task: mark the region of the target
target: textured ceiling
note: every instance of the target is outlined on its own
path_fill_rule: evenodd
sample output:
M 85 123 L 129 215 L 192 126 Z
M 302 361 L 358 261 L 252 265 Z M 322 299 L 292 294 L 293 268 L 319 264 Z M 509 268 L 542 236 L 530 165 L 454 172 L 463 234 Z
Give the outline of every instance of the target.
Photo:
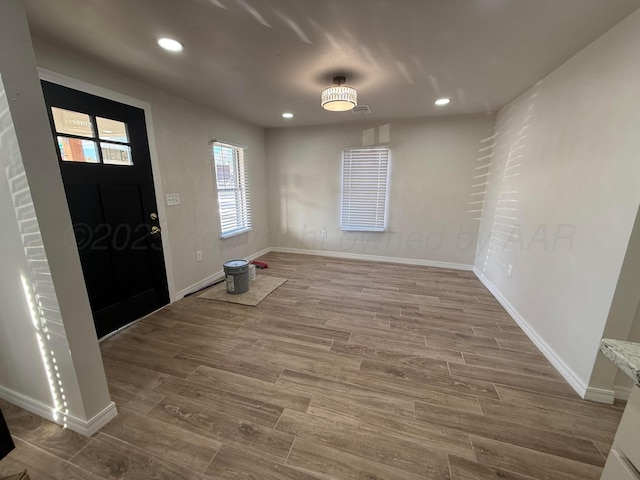
M 640 6 L 639 0 L 25 0 L 32 35 L 151 85 L 261 126 L 312 125 L 367 119 L 373 120 L 487 112 L 503 106 Z M 348 83 L 358 89 L 360 104 L 370 104 L 373 114 L 363 117 L 348 113 L 327 113 L 319 106 L 321 92 L 335 74 L 346 74 Z M 170 54 L 159 49 L 154 42 L 158 36 L 171 36 L 186 45 L 182 54 Z M 449 96 L 454 101 L 444 109 L 433 106 L 435 98 Z M 295 119 L 287 121 L 279 117 L 284 110 L 295 113 Z

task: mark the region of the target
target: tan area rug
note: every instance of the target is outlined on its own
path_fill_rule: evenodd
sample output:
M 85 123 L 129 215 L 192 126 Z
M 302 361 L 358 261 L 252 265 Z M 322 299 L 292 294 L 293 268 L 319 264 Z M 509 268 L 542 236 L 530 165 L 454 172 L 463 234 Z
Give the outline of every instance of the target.
M 198 298 L 221 301 L 251 306 L 256 306 L 271 293 L 287 281 L 287 279 L 276 277 L 258 275 L 255 279 L 249 282 L 249 290 L 242 294 L 228 294 L 226 291 L 226 281 L 218 284 L 207 290 L 198 296 Z

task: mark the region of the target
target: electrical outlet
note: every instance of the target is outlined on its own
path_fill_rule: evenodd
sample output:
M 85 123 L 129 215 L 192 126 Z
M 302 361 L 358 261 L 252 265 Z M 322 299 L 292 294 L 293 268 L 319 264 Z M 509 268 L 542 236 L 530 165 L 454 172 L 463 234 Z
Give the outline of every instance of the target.
M 196 252 L 196 261 L 198 262 L 202 261 L 202 252 L 203 251 L 199 250 L 197 251 Z
M 513 267 L 513 265 L 512 264 L 508 264 L 508 266 L 507 273 L 509 277 L 512 277 Z
M 327 238 L 327 232 L 326 227 L 321 230 L 321 238 Z
M 179 193 L 174 193 L 170 194 L 166 194 L 166 200 L 167 206 L 171 206 L 180 205 L 181 202 Z

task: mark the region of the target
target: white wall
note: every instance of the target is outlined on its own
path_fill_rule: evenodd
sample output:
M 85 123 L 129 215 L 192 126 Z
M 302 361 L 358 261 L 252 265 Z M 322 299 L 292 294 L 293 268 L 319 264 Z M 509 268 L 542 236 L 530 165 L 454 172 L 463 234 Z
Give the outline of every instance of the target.
M 30 270 L 17 221 L 12 190 L 21 189 L 26 181 L 23 174 L 22 161 L 9 110 L 5 90 L 0 77 L 0 169 L 2 173 L 0 177 L 0 243 L 0 263 L 3 273 L 0 279 L 0 385 L 4 388 L 25 395 L 40 403 L 51 405 L 51 395 L 37 340 L 35 327 L 30 318 L 30 308 L 21 279 L 25 279 L 28 285 L 32 284 Z M 30 195 L 26 203 L 30 203 Z
M 468 266 L 473 263 L 477 222 L 469 204 L 475 182 L 477 159 L 482 156 L 483 140 L 491 135 L 495 117 L 488 115 L 465 116 L 394 121 L 390 124 L 391 172 L 388 231 L 384 233 L 341 232 L 340 225 L 341 154 L 346 147 L 361 146 L 367 134 L 376 143 L 380 142 L 378 125 L 364 123 L 333 126 L 267 129 L 267 145 L 270 195 L 269 199 L 272 246 L 289 249 L 319 250 L 346 254 L 369 255 Z M 321 238 L 320 233 L 324 226 L 327 230 L 327 238 Z
M 0 208 L 1 234 L 0 264 L 2 268 L 0 288 L 0 396 L 38 414 L 55 419 L 82 433 L 90 434 L 116 413 L 114 404 L 110 400 L 76 246 L 66 240 L 72 228 L 61 177 L 38 77 L 23 6 L 21 0 L 6 0 L 0 7 L 0 76 L 3 84 L 0 90 Z
M 609 311 L 640 199 L 640 133 L 640 102 L 638 48 L 640 44 L 640 14 L 638 10 L 498 113 L 496 135 L 475 266 L 525 325 L 576 389 L 583 394 L 588 385 Z M 513 264 L 513 277 L 507 275 L 508 264 Z
M 267 220 L 265 150 L 264 130 L 203 106 L 186 101 L 112 72 L 104 66 L 92 63 L 90 59 L 77 57 L 35 39 L 34 44 L 38 66 L 149 103 L 151 108 L 161 183 L 156 189 L 165 193 L 180 193 L 181 205 L 166 207 L 166 226 L 163 234 L 168 235 L 174 284 L 169 286 L 179 296 L 221 270 L 223 261 L 233 258 L 243 258 L 269 246 L 269 224 Z M 209 142 L 213 139 L 234 143 L 248 147 L 245 158 L 248 163 L 253 215 L 253 232 L 222 240 L 218 237 L 220 230 L 217 210 L 217 203 L 210 164 Z M 203 250 L 203 262 L 196 262 L 196 250 Z

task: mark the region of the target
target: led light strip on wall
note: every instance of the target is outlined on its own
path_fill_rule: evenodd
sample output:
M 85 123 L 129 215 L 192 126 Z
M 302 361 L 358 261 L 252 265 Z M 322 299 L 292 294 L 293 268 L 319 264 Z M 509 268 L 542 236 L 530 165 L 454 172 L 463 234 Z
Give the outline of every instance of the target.
M 7 160 L 3 171 L 11 196 L 28 270 L 21 274 L 22 287 L 35 333 L 53 402 L 52 417 L 66 428 L 69 411 L 62 374 L 52 336 L 57 336 L 59 350 L 61 340 L 64 348 L 69 349 L 66 337 L 49 328 L 64 331 L 57 299 L 38 223 L 11 116 L 4 86 L 0 76 L 0 155 Z

